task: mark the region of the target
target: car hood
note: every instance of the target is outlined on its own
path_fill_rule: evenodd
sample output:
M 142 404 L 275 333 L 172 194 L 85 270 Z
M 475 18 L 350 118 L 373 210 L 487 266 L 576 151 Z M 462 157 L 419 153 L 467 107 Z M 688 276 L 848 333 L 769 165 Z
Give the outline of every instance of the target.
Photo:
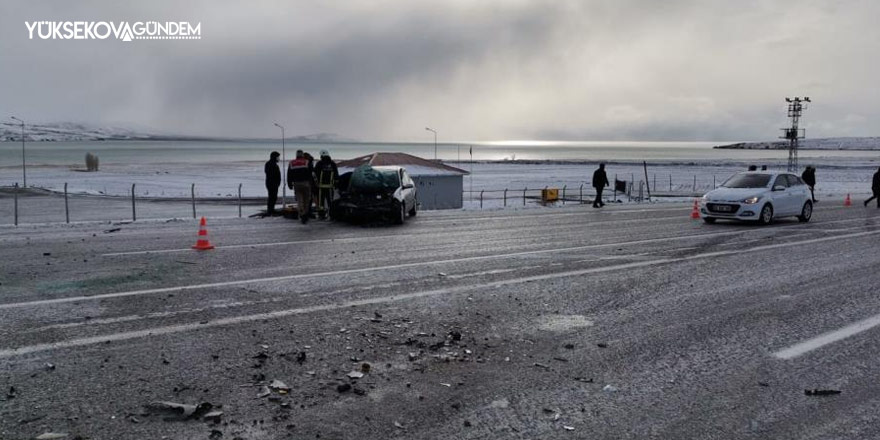
M 719 188 L 709 192 L 704 197 L 710 201 L 720 201 L 739 202 L 747 198 L 754 197 L 762 197 L 767 190 L 766 188 Z

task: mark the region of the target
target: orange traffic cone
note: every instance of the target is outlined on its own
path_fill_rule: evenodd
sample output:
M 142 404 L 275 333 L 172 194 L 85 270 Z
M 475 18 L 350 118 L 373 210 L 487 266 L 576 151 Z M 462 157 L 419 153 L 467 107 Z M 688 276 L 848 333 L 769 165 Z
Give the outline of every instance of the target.
M 694 199 L 693 209 L 690 216 L 692 220 L 700 220 L 699 205 L 698 199 Z
M 850 194 L 848 193 L 845 199 L 844 204 L 845 207 L 850 207 L 852 204 Z
M 197 250 L 207 250 L 214 249 L 214 246 L 209 242 L 206 226 L 206 218 L 203 216 L 201 219 L 197 243 L 191 248 Z

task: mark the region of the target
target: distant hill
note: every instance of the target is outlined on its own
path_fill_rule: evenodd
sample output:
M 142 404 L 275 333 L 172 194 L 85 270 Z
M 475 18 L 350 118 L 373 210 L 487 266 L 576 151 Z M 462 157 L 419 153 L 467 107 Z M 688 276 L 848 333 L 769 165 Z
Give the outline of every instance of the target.
M 25 124 L 25 139 L 29 142 L 53 142 L 123 140 L 181 140 L 185 141 L 230 140 L 259 140 L 254 139 L 195 136 L 168 134 L 146 133 L 126 128 L 112 127 L 101 127 L 80 123 L 61 122 L 55 123 Z M 355 140 L 329 133 L 312 134 L 289 137 L 285 138 L 292 142 L 351 142 Z M 21 130 L 20 125 L 5 121 L 0 123 L 0 142 L 21 142 Z
M 799 149 L 810 150 L 880 150 L 880 137 L 841 137 L 837 138 L 802 139 L 799 143 Z M 717 146 L 713 148 L 726 149 L 787 149 L 790 142 L 783 140 L 769 142 L 755 142 L 739 143 Z

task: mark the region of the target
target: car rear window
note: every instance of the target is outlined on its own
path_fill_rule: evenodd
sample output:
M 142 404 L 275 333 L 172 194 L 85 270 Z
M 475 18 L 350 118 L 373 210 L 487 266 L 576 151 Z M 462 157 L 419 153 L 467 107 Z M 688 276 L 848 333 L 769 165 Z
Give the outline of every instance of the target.
M 373 192 L 393 190 L 400 186 L 400 181 L 398 173 L 396 169 L 386 170 L 382 170 L 374 168 L 368 165 L 363 165 L 354 170 L 351 177 L 350 186 L 350 191 L 355 192 Z
M 766 187 L 770 180 L 771 176 L 766 174 L 736 174 L 723 183 L 721 186 L 731 188 L 759 188 Z

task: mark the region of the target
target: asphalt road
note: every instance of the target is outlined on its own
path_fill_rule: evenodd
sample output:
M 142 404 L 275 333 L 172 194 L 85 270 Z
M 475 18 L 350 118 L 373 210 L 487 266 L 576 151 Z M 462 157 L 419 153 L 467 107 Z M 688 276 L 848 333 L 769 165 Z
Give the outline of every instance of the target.
M 272 439 L 279 438 L 376 439 L 590 438 L 727 439 L 735 438 L 868 439 L 879 438 L 880 304 L 880 210 L 823 200 L 808 225 L 785 219 L 767 227 L 728 223 L 709 225 L 689 220 L 690 207 L 681 205 L 578 207 L 551 210 L 421 213 L 402 227 L 356 226 L 317 221 L 304 226 L 286 219 L 209 219 L 209 237 L 218 248 L 204 252 L 191 251 L 198 225 L 193 221 L 152 222 L 112 226 L 92 224 L 0 228 L 0 439 L 28 439 L 50 431 L 93 439 Z M 157 401 L 197 404 L 207 402 L 224 413 L 217 422 L 196 415 L 185 421 L 144 405 Z M 274 378 L 291 388 L 263 395 Z M 824 397 L 804 394 L 811 389 L 841 391 Z M 360 379 L 347 377 L 354 370 L 366 371 Z

